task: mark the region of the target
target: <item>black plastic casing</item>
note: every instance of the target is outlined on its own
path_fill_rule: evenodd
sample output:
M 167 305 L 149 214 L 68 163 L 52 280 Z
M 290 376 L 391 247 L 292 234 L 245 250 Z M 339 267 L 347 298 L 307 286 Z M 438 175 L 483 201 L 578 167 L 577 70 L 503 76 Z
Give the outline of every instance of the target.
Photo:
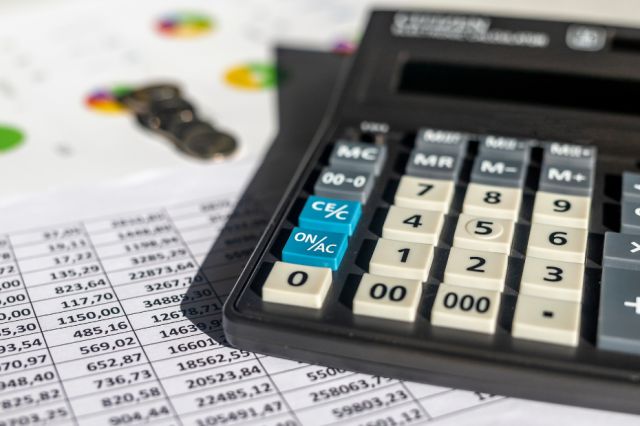
M 579 24 L 417 11 L 374 11 L 351 69 L 339 95 L 313 141 L 290 186 L 224 307 L 224 328 L 228 341 L 239 348 L 302 361 L 391 377 L 503 395 L 598 408 L 640 413 L 640 357 L 597 349 L 596 334 L 603 232 L 619 230 L 620 176 L 623 170 L 637 170 L 640 157 L 640 101 L 620 95 L 635 93 L 640 82 L 640 30 L 583 24 L 606 33 L 605 44 L 597 51 L 573 50 L 566 43 L 568 29 Z M 507 287 L 503 297 L 498 331 L 492 336 L 431 326 L 429 322 L 431 305 L 438 288 L 456 220 L 455 213 L 460 210 L 471 157 L 467 162 L 436 255 L 415 325 L 353 315 L 350 302 L 379 234 L 380 217 L 392 202 L 394 187 L 402 173 L 416 130 L 425 127 L 597 145 L 599 151 L 592 207 L 580 343 L 576 349 L 511 338 L 510 329 L 527 239 L 531 208 L 539 171 L 540 151 L 534 152 L 509 265 Z M 389 146 L 389 158 L 368 203 L 321 311 L 261 302 L 261 287 L 280 251 L 327 157 L 332 143 L 344 136 L 383 141 Z M 557 96 L 536 97 L 530 89 L 527 101 L 518 100 L 518 93 L 501 93 L 500 78 L 489 81 L 498 95 L 486 98 L 442 91 L 407 90 L 402 68 L 409 62 L 453 66 L 456 70 L 476 68 L 542 74 L 541 85 L 549 75 L 577 80 L 576 85 L 550 87 L 546 90 L 570 94 L 589 89 L 590 84 L 613 88 L 614 98 L 602 90 L 582 108 Z M 408 19 L 415 19 L 417 33 L 394 36 L 391 32 Z M 543 46 L 499 44 L 504 39 L 546 41 Z

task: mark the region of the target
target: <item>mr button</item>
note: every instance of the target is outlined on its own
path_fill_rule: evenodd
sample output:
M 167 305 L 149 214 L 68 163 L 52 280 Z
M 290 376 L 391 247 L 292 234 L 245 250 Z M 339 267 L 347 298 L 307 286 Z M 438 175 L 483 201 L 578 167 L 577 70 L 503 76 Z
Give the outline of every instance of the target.
M 429 178 L 449 180 L 455 181 L 458 177 L 462 162 L 460 157 L 456 155 L 445 154 L 429 151 L 424 151 L 417 149 L 413 149 L 406 167 L 406 171 L 407 175 Z
M 299 225 L 304 228 L 326 230 L 333 232 L 343 233 L 351 236 L 355 230 L 362 211 L 360 203 L 352 201 L 339 200 L 315 196 L 310 196 L 307 200 L 301 213 L 299 219 Z
M 337 270 L 341 262 L 347 247 L 348 242 L 346 234 L 311 230 L 296 227 L 292 232 L 284 247 L 282 254 L 283 261 L 305 265 L 323 267 L 329 268 L 333 270 Z

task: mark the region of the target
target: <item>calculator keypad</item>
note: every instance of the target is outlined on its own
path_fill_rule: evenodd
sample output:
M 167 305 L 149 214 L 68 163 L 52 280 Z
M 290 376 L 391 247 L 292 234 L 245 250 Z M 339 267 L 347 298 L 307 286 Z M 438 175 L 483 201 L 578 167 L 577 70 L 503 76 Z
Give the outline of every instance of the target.
M 581 305 L 584 291 L 585 268 L 596 150 L 585 146 L 490 135 L 477 137 L 463 132 L 425 128 L 418 132 L 414 146 L 397 169 L 405 172 L 393 179 L 398 184 L 387 188 L 392 204 L 382 209 L 371 203 L 372 196 L 380 178 L 389 160 L 390 151 L 385 144 L 341 139 L 332 146 L 327 165 L 321 170 L 297 217 L 296 227 L 290 231 L 281 253 L 282 262 L 276 262 L 263 287 L 263 299 L 268 302 L 322 309 L 325 297 L 342 266 L 342 260 L 368 211 L 379 211 L 379 225 L 364 224 L 377 232 L 377 241 L 366 250 L 370 257 L 358 265 L 364 269 L 357 280 L 345 284 L 353 287 L 351 307 L 354 316 L 415 323 L 424 311 L 433 326 L 490 334 L 497 332 L 503 294 L 517 291 L 511 329 L 514 338 L 575 347 L 580 339 Z M 422 311 L 423 294 L 435 256 L 435 247 L 449 252 L 437 269 L 440 277 L 430 307 Z M 640 204 L 640 179 L 625 175 L 625 190 L 635 195 L 627 213 L 623 213 L 623 230 L 632 231 L 635 221 L 633 202 Z M 539 171 L 538 191 L 532 194 L 528 182 L 533 146 L 543 147 L 543 161 L 534 165 Z M 625 266 L 636 260 L 606 249 L 604 265 Z M 520 285 L 510 288 L 512 257 L 524 257 L 515 273 Z M 469 164 L 468 152 L 474 137 L 479 143 L 477 154 L 462 176 L 463 164 Z M 611 236 L 607 244 L 616 246 L 620 237 Z M 601 342 L 614 341 L 602 333 Z M 616 299 L 607 294 L 602 303 Z M 526 195 L 534 202 L 523 203 Z M 294 285 L 304 277 L 305 284 Z

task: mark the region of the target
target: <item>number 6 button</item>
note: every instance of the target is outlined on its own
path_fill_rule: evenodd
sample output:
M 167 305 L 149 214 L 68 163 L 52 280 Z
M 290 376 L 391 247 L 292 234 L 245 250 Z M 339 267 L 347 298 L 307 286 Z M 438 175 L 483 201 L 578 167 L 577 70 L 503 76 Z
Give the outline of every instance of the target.
M 422 283 L 418 280 L 407 280 L 378 276 L 365 273 L 361 280 L 357 291 L 353 301 L 353 312 L 357 315 L 371 316 L 395 320 L 411 322 L 415 320 L 418 306 L 422 291 Z
M 558 225 L 586 229 L 588 228 L 591 199 L 587 197 L 563 195 L 545 192 L 537 192 L 533 211 L 532 222 L 553 225 Z
M 331 269 L 309 266 L 305 266 L 276 261 L 262 289 L 262 299 L 267 302 L 299 306 L 318 309 L 322 307 L 326 295 L 331 285 L 332 277 Z
M 539 224 L 534 223 L 531 227 L 526 256 L 548 259 L 560 259 L 564 261 L 579 263 L 584 263 L 587 244 L 587 231 L 582 229 Z

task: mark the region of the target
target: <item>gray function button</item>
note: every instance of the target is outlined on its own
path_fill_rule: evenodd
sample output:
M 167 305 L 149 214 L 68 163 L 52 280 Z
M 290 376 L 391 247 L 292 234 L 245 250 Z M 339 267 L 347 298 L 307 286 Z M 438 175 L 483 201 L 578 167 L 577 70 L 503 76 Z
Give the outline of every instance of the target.
M 628 172 L 623 172 L 623 200 L 629 200 L 640 201 L 640 174 L 636 173 Z
M 598 324 L 597 346 L 602 349 L 629 353 L 640 354 L 640 272 L 613 268 L 604 268 L 600 290 L 600 306 Z
M 416 139 L 416 148 L 435 153 L 449 154 L 456 156 L 464 157 L 466 153 L 468 142 L 472 137 L 470 134 L 461 132 L 429 128 L 421 128 L 418 132 Z
M 596 147 L 592 146 L 557 142 L 548 142 L 544 144 L 544 164 L 564 165 L 585 168 L 593 168 L 595 162 L 597 151 Z
M 539 191 L 551 192 L 560 194 L 588 196 L 591 195 L 593 184 L 593 173 L 592 169 L 550 164 L 545 164 L 542 168 L 540 176 L 539 187 Z
M 372 173 L 360 172 L 336 168 L 324 168 L 314 186 L 314 193 L 318 196 L 356 201 L 365 204 L 372 190 L 374 183 L 374 177 Z
M 456 181 L 460 171 L 462 161 L 460 156 L 435 152 L 428 150 L 413 149 L 406 167 L 406 174 L 414 176 L 429 178 L 442 179 Z
M 471 182 L 488 185 L 511 187 L 523 187 L 527 168 L 524 162 L 512 160 L 490 157 L 479 156 L 475 160 L 471 175 Z
M 630 235 L 611 232 L 605 233 L 603 262 L 603 266 L 608 267 L 640 270 L 640 236 L 636 235 Z
M 350 170 L 356 170 L 375 173 L 375 175 L 379 175 L 384 165 L 387 153 L 387 147 L 384 145 L 376 145 L 368 143 L 342 140 L 336 143 L 330 157 L 329 162 L 332 167 Z
M 640 234 L 640 201 L 631 201 L 623 199 L 622 203 L 621 212 L 621 229 L 622 233 L 629 234 Z
M 491 135 L 480 136 L 479 154 L 482 156 L 515 160 L 527 164 L 530 159 L 530 148 L 535 144 L 534 140 Z

